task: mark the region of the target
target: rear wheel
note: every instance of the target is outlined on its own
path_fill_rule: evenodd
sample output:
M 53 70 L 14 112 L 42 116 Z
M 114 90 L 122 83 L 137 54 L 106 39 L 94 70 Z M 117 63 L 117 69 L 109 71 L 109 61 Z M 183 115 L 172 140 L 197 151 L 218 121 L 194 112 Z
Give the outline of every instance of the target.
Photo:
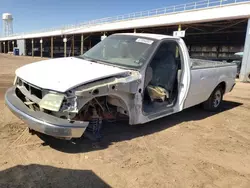
M 203 103 L 203 107 L 205 110 L 214 111 L 218 110 L 220 107 L 223 99 L 223 95 L 224 93 L 222 87 L 218 86 L 219 87 L 216 87 L 212 94 L 210 96 L 208 100 Z

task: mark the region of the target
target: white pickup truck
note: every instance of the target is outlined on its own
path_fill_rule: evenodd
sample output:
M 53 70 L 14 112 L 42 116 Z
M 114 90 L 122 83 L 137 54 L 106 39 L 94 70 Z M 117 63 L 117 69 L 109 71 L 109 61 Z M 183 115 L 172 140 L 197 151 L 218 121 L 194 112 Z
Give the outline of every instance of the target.
M 182 39 L 166 35 L 150 34 L 125 33 L 111 35 L 96 45 L 84 54 L 78 57 L 61 58 L 42 61 L 26 65 L 16 70 L 16 77 L 13 86 L 6 92 L 5 99 L 6 103 L 13 113 L 28 124 L 29 129 L 56 137 L 68 139 L 81 137 L 87 128 L 96 134 L 100 131 L 102 122 L 126 117 L 130 124 L 141 124 L 179 112 L 186 108 L 202 103 L 204 108 L 210 110 L 215 110 L 219 108 L 224 94 L 231 91 L 234 87 L 237 69 L 236 65 L 232 64 L 194 59 L 190 59 L 186 45 Z

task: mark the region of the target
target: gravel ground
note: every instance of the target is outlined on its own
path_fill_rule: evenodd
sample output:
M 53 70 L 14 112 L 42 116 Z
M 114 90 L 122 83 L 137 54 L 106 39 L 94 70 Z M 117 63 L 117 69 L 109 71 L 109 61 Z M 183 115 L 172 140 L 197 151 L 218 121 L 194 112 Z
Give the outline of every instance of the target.
M 46 136 L 29 134 L 25 124 L 14 116 L 4 104 L 4 94 L 6 90 L 13 82 L 15 69 L 25 64 L 40 60 L 40 58 L 22 57 L 16 57 L 0 54 L 0 164 L 0 187 L 110 187 L 184 187 L 203 187 L 207 188 L 214 187 L 250 187 L 250 84 L 237 83 L 233 91 L 225 96 L 223 106 L 220 112 L 214 113 L 204 111 L 199 107 L 194 107 L 179 113 L 144 125 L 132 126 L 121 124 L 108 125 L 104 130 L 104 138 L 100 145 L 96 145 L 86 138 L 70 141 L 57 140 Z

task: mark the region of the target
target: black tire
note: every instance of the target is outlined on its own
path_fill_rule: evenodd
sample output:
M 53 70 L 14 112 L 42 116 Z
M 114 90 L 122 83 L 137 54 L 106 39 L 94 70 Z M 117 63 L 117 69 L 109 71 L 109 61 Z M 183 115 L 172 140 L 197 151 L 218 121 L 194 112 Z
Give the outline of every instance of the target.
M 203 107 L 205 110 L 212 111 L 218 111 L 216 110 L 220 109 L 221 104 L 223 100 L 223 95 L 224 93 L 222 87 L 218 86 L 214 89 L 214 90 L 210 96 L 207 101 L 203 102 Z

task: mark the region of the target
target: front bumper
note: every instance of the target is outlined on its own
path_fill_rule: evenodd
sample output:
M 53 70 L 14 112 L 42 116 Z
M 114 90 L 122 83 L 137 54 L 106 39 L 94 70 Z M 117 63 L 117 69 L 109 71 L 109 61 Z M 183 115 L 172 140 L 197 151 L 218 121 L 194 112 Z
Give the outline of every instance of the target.
M 72 123 L 65 119 L 62 119 L 45 113 L 40 111 L 31 111 L 17 96 L 15 92 L 16 87 L 14 86 L 7 90 L 7 91 L 5 95 L 5 101 L 10 110 L 19 118 L 25 122 L 26 123 L 27 123 L 29 128 L 38 132 L 55 137 L 68 138 L 77 138 L 81 137 L 87 127 L 89 123 L 90 122 L 75 121 Z

